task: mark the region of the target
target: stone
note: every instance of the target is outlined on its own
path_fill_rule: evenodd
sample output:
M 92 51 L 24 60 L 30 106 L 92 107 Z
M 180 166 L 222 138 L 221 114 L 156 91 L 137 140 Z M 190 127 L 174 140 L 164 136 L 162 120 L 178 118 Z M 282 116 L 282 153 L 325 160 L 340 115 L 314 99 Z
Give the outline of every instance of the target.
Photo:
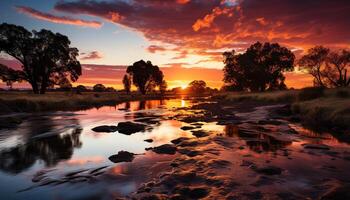
M 103 126 L 99 126 L 92 129 L 94 132 L 114 132 L 118 130 L 117 126 L 115 126 L 101 125 Z
M 176 153 L 177 149 L 174 145 L 170 144 L 165 144 L 163 145 L 149 149 L 156 153 L 161 154 L 168 154 L 172 155 Z
M 132 162 L 133 159 L 135 154 L 125 151 L 119 151 L 118 154 L 113 155 L 109 157 L 109 160 L 115 163 L 124 162 Z
M 118 132 L 124 134 L 129 135 L 133 134 L 137 132 L 145 131 L 146 127 L 147 126 L 139 123 L 127 122 L 119 122 L 117 128 Z

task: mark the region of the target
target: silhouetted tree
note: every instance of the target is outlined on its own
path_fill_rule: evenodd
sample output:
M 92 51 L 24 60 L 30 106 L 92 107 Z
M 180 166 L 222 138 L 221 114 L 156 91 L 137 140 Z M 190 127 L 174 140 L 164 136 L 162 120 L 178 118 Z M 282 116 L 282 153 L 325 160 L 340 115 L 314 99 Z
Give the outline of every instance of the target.
M 306 55 L 303 56 L 298 62 L 301 68 L 307 70 L 309 74 L 313 76 L 314 78 L 314 85 L 317 86 L 321 87 L 325 87 L 324 78 L 322 75 L 322 71 L 323 71 L 326 64 L 328 55 L 329 55 L 330 51 L 329 49 L 322 46 L 316 46 L 316 47 L 309 49 Z
M 93 86 L 93 91 L 96 92 L 102 92 L 106 91 L 106 87 L 102 84 L 97 84 Z
M 332 51 L 329 49 L 322 46 L 316 46 L 316 47 L 309 49 L 306 55 L 305 55 L 299 60 L 299 64 L 301 69 L 306 69 L 310 75 L 314 76 L 314 85 L 322 87 L 345 87 L 350 85 L 350 78 L 347 73 L 347 71 L 350 67 L 350 52 L 346 50 L 336 51 Z
M 129 94 L 131 90 L 131 79 L 129 75 L 127 74 L 125 74 L 123 78 L 123 82 L 122 80 L 124 87 L 124 89 L 127 94 Z
M 189 92 L 194 93 L 201 93 L 205 92 L 206 88 L 206 82 L 205 82 L 202 80 L 195 80 L 191 82 L 190 82 L 188 86 L 188 88 Z
M 347 73 L 350 68 L 350 51 L 346 50 L 342 50 L 338 52 L 331 52 L 328 56 L 325 69 L 323 73 L 324 77 L 325 75 L 327 84 L 332 87 L 345 87 L 350 85 L 350 77 Z
M 104 90 L 107 92 L 117 92 L 115 91 L 117 90 L 112 87 L 108 87 Z
M 225 66 L 224 69 L 224 81 L 229 89 L 240 91 L 244 90 L 253 91 L 260 91 L 282 89 L 287 88 L 284 82 L 285 78 L 282 72 L 294 70 L 294 62 L 295 56 L 291 51 L 284 47 L 282 47 L 276 43 L 271 44 L 269 43 L 263 43 L 257 42 L 248 48 L 245 53 L 240 54 L 236 54 L 235 51 L 227 52 L 223 53 Z
M 154 89 L 154 87 L 158 86 L 162 83 L 163 79 L 163 74 L 161 70 L 160 70 L 158 66 L 154 65 L 149 61 L 146 62 L 142 60 L 136 62 L 132 65 L 127 67 L 127 73 L 132 77 L 132 81 L 133 83 L 139 90 L 142 94 L 146 94 L 147 91 L 150 91 Z
M 167 89 L 167 82 L 164 80 L 163 80 L 159 87 L 160 92 L 163 96 L 164 95 Z
M 44 94 L 47 88 L 55 85 L 59 85 L 63 82 L 67 82 L 69 76 L 70 81 L 76 81 L 81 74 L 81 67 L 80 63 L 77 59 L 79 49 L 70 47 L 70 42 L 67 36 L 65 36 L 59 33 L 54 33 L 48 30 L 43 29 L 39 31 L 28 32 L 24 27 L 4 23 L 0 25 L 0 52 L 4 52 L 19 61 L 22 66 L 22 70 L 16 71 L 17 76 L 31 84 L 34 93 L 39 93 Z
M 89 90 L 83 85 L 79 85 L 76 87 L 76 91 L 82 93 L 80 92 L 85 92 Z

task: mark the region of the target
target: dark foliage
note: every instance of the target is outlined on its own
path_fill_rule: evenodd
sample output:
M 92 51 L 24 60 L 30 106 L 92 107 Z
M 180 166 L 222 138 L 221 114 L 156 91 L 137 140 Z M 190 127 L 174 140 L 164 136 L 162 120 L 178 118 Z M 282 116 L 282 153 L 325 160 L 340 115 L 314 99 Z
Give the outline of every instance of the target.
M 13 82 L 21 80 L 24 80 L 31 84 L 34 93 L 45 93 L 47 88 L 56 85 L 60 85 L 68 81 L 76 81 L 82 72 L 80 63 L 77 59 L 79 49 L 70 47 L 70 41 L 67 36 L 65 36 L 59 33 L 54 33 L 48 30 L 43 29 L 39 31 L 30 32 L 23 27 L 4 23 L 0 25 L 0 52 L 3 52 L 11 56 L 20 62 L 22 66 L 22 70 L 14 70 L 6 69 L 7 67 L 2 66 L 1 78 L 6 82 Z M 7 73 L 3 73 L 4 70 Z
M 260 91 L 271 90 L 286 89 L 286 86 L 284 82 L 285 78 L 282 72 L 288 71 L 292 71 L 295 57 L 291 51 L 284 47 L 282 47 L 276 43 L 271 44 L 269 43 L 263 43 L 257 42 L 249 47 L 245 53 L 240 54 L 236 54 L 235 51 L 230 52 L 226 52 L 223 54 L 225 67 L 224 68 L 224 81 L 231 90 L 242 91 Z
M 202 80 L 195 80 L 189 83 L 189 85 L 188 89 L 190 93 L 192 93 L 197 94 L 202 93 L 206 91 L 206 82 Z
M 141 60 L 137 62 L 136 62 L 132 65 L 127 67 L 127 73 L 132 77 L 132 81 L 133 83 L 139 90 L 142 94 L 146 94 L 147 91 L 151 91 L 156 87 L 161 85 L 163 81 L 163 77 L 164 77 L 162 72 L 159 68 L 158 66 L 154 65 L 149 61 L 146 62 L 142 60 Z
M 307 54 L 302 57 L 299 61 L 299 64 L 302 69 L 306 69 L 310 75 L 314 76 L 314 85 L 322 87 L 345 87 L 350 85 L 350 77 L 347 73 L 350 66 L 350 51 L 346 50 L 343 50 L 336 52 L 322 46 L 316 46 L 316 47 L 309 49 Z
M 322 87 L 306 87 L 308 88 L 303 88 L 298 95 L 298 99 L 301 101 L 311 100 L 314 99 L 322 97 L 324 94 L 324 88 Z

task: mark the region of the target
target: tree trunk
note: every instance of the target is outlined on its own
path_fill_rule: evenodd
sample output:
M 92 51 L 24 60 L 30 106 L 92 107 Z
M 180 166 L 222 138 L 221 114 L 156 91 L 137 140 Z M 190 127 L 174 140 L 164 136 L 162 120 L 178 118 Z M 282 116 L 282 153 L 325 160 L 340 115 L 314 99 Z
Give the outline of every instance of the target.
M 39 94 L 39 90 L 38 86 L 36 82 L 30 82 L 30 83 L 32 87 L 33 93 L 35 94 Z

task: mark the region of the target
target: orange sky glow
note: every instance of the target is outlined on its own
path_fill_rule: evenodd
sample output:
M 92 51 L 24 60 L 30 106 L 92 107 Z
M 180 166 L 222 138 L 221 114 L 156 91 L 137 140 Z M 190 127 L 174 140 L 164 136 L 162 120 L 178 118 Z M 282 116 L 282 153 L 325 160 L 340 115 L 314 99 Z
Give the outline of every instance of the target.
M 350 48 L 350 21 L 348 17 L 350 6 L 349 0 L 338 0 L 334 1 L 324 0 L 283 0 L 210 0 L 206 1 L 184 0 L 91 0 L 87 1 L 79 0 L 68 0 L 50 1 L 43 5 L 33 0 L 19 0 L 16 4 L 9 2 L 3 3 L 0 9 L 2 22 L 11 23 L 21 25 L 30 30 L 34 29 L 39 30 L 44 28 L 67 35 L 72 42 L 72 46 L 77 47 L 80 51 L 80 60 L 83 65 L 83 74 L 74 85 L 82 84 L 89 86 L 100 83 L 122 90 L 121 81 L 127 66 L 139 60 L 150 60 L 154 64 L 159 66 L 163 72 L 169 88 L 184 87 L 193 80 L 205 80 L 208 86 L 216 88 L 223 86 L 223 61 L 222 53 L 233 49 L 240 53 L 257 41 L 264 42 L 277 42 L 293 51 L 297 58 L 304 54 L 306 50 L 316 45 L 323 45 L 333 49 Z M 285 73 L 287 87 L 300 88 L 312 85 L 312 78 L 307 74 L 298 71 Z M 0 62 L 9 66 L 18 67 L 9 57 L 0 55 Z M 13 85 L 17 87 L 25 87 L 25 83 Z M 6 87 L 1 82 L 0 87 Z

